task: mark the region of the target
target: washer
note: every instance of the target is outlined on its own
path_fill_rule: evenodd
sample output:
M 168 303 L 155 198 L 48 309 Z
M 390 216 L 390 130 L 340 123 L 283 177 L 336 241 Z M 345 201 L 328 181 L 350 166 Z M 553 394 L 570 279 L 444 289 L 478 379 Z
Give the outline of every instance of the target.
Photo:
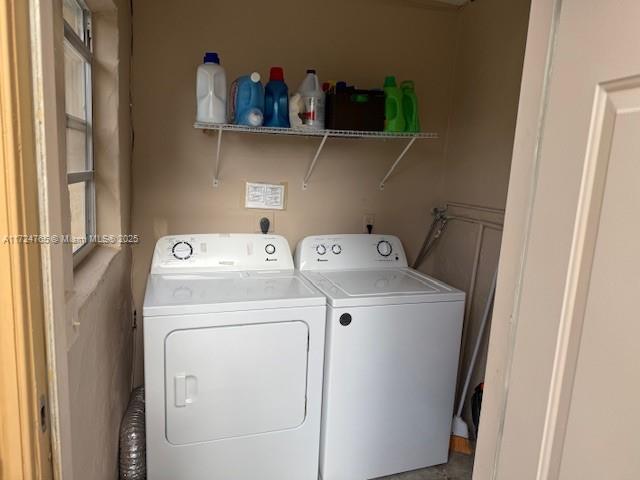
M 230 234 L 170 236 L 161 238 L 156 245 L 144 301 L 144 338 L 147 462 L 149 480 L 201 480 L 222 479 L 245 480 L 316 480 L 318 476 L 319 441 L 326 302 L 324 297 L 294 269 L 289 245 L 282 236 Z
M 328 235 L 308 237 L 299 242 L 296 252 L 296 265 L 308 279 L 328 297 L 320 460 L 320 472 L 323 480 L 364 480 L 447 462 L 464 307 L 464 293 L 445 284 L 409 268 L 400 239 L 389 235 Z

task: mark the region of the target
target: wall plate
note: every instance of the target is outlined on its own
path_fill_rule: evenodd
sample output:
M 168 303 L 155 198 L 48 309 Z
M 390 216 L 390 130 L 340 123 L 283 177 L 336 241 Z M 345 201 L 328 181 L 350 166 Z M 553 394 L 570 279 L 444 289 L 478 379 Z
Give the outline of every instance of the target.
M 245 208 L 254 209 L 284 210 L 285 206 L 285 185 L 281 184 L 271 184 L 247 182 L 245 192 Z

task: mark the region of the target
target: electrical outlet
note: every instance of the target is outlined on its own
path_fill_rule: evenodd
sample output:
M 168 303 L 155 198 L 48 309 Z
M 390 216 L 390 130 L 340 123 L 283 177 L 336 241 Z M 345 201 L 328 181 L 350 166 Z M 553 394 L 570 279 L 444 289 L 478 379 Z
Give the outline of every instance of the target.
M 375 214 L 365 214 L 363 217 L 363 224 L 362 228 L 363 233 L 368 233 L 367 225 L 372 225 L 372 227 L 375 223 Z
M 260 224 L 260 220 L 264 217 L 268 218 L 270 222 L 269 233 L 273 233 L 275 229 L 275 212 L 267 210 L 262 210 L 258 212 L 256 211 L 251 212 L 251 215 L 248 216 L 249 221 L 248 230 L 253 233 L 261 233 Z

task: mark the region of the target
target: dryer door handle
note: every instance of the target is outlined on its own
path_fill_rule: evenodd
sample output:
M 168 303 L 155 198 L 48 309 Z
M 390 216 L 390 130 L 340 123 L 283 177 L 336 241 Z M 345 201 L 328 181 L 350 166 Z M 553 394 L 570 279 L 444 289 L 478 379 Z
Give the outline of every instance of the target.
M 184 407 L 193 403 L 194 403 L 197 395 L 197 378 L 193 375 L 179 374 L 174 377 L 175 393 L 175 407 Z

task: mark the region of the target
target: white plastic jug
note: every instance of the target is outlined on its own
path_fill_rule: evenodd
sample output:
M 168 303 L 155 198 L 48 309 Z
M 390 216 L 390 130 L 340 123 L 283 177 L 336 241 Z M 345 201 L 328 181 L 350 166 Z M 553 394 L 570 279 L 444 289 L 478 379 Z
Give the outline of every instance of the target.
M 307 128 L 320 129 L 324 129 L 325 121 L 325 95 L 321 88 L 319 80 L 316 74 L 315 70 L 310 69 L 299 88 L 298 92 L 302 98 L 302 109 L 300 113 L 303 125 Z
M 197 73 L 197 85 L 196 89 L 197 101 L 197 112 L 196 119 L 198 122 L 211 123 L 227 123 L 227 89 L 226 74 L 224 69 L 220 64 L 219 58 L 217 53 L 207 52 L 204 58 L 204 63 L 198 66 Z

